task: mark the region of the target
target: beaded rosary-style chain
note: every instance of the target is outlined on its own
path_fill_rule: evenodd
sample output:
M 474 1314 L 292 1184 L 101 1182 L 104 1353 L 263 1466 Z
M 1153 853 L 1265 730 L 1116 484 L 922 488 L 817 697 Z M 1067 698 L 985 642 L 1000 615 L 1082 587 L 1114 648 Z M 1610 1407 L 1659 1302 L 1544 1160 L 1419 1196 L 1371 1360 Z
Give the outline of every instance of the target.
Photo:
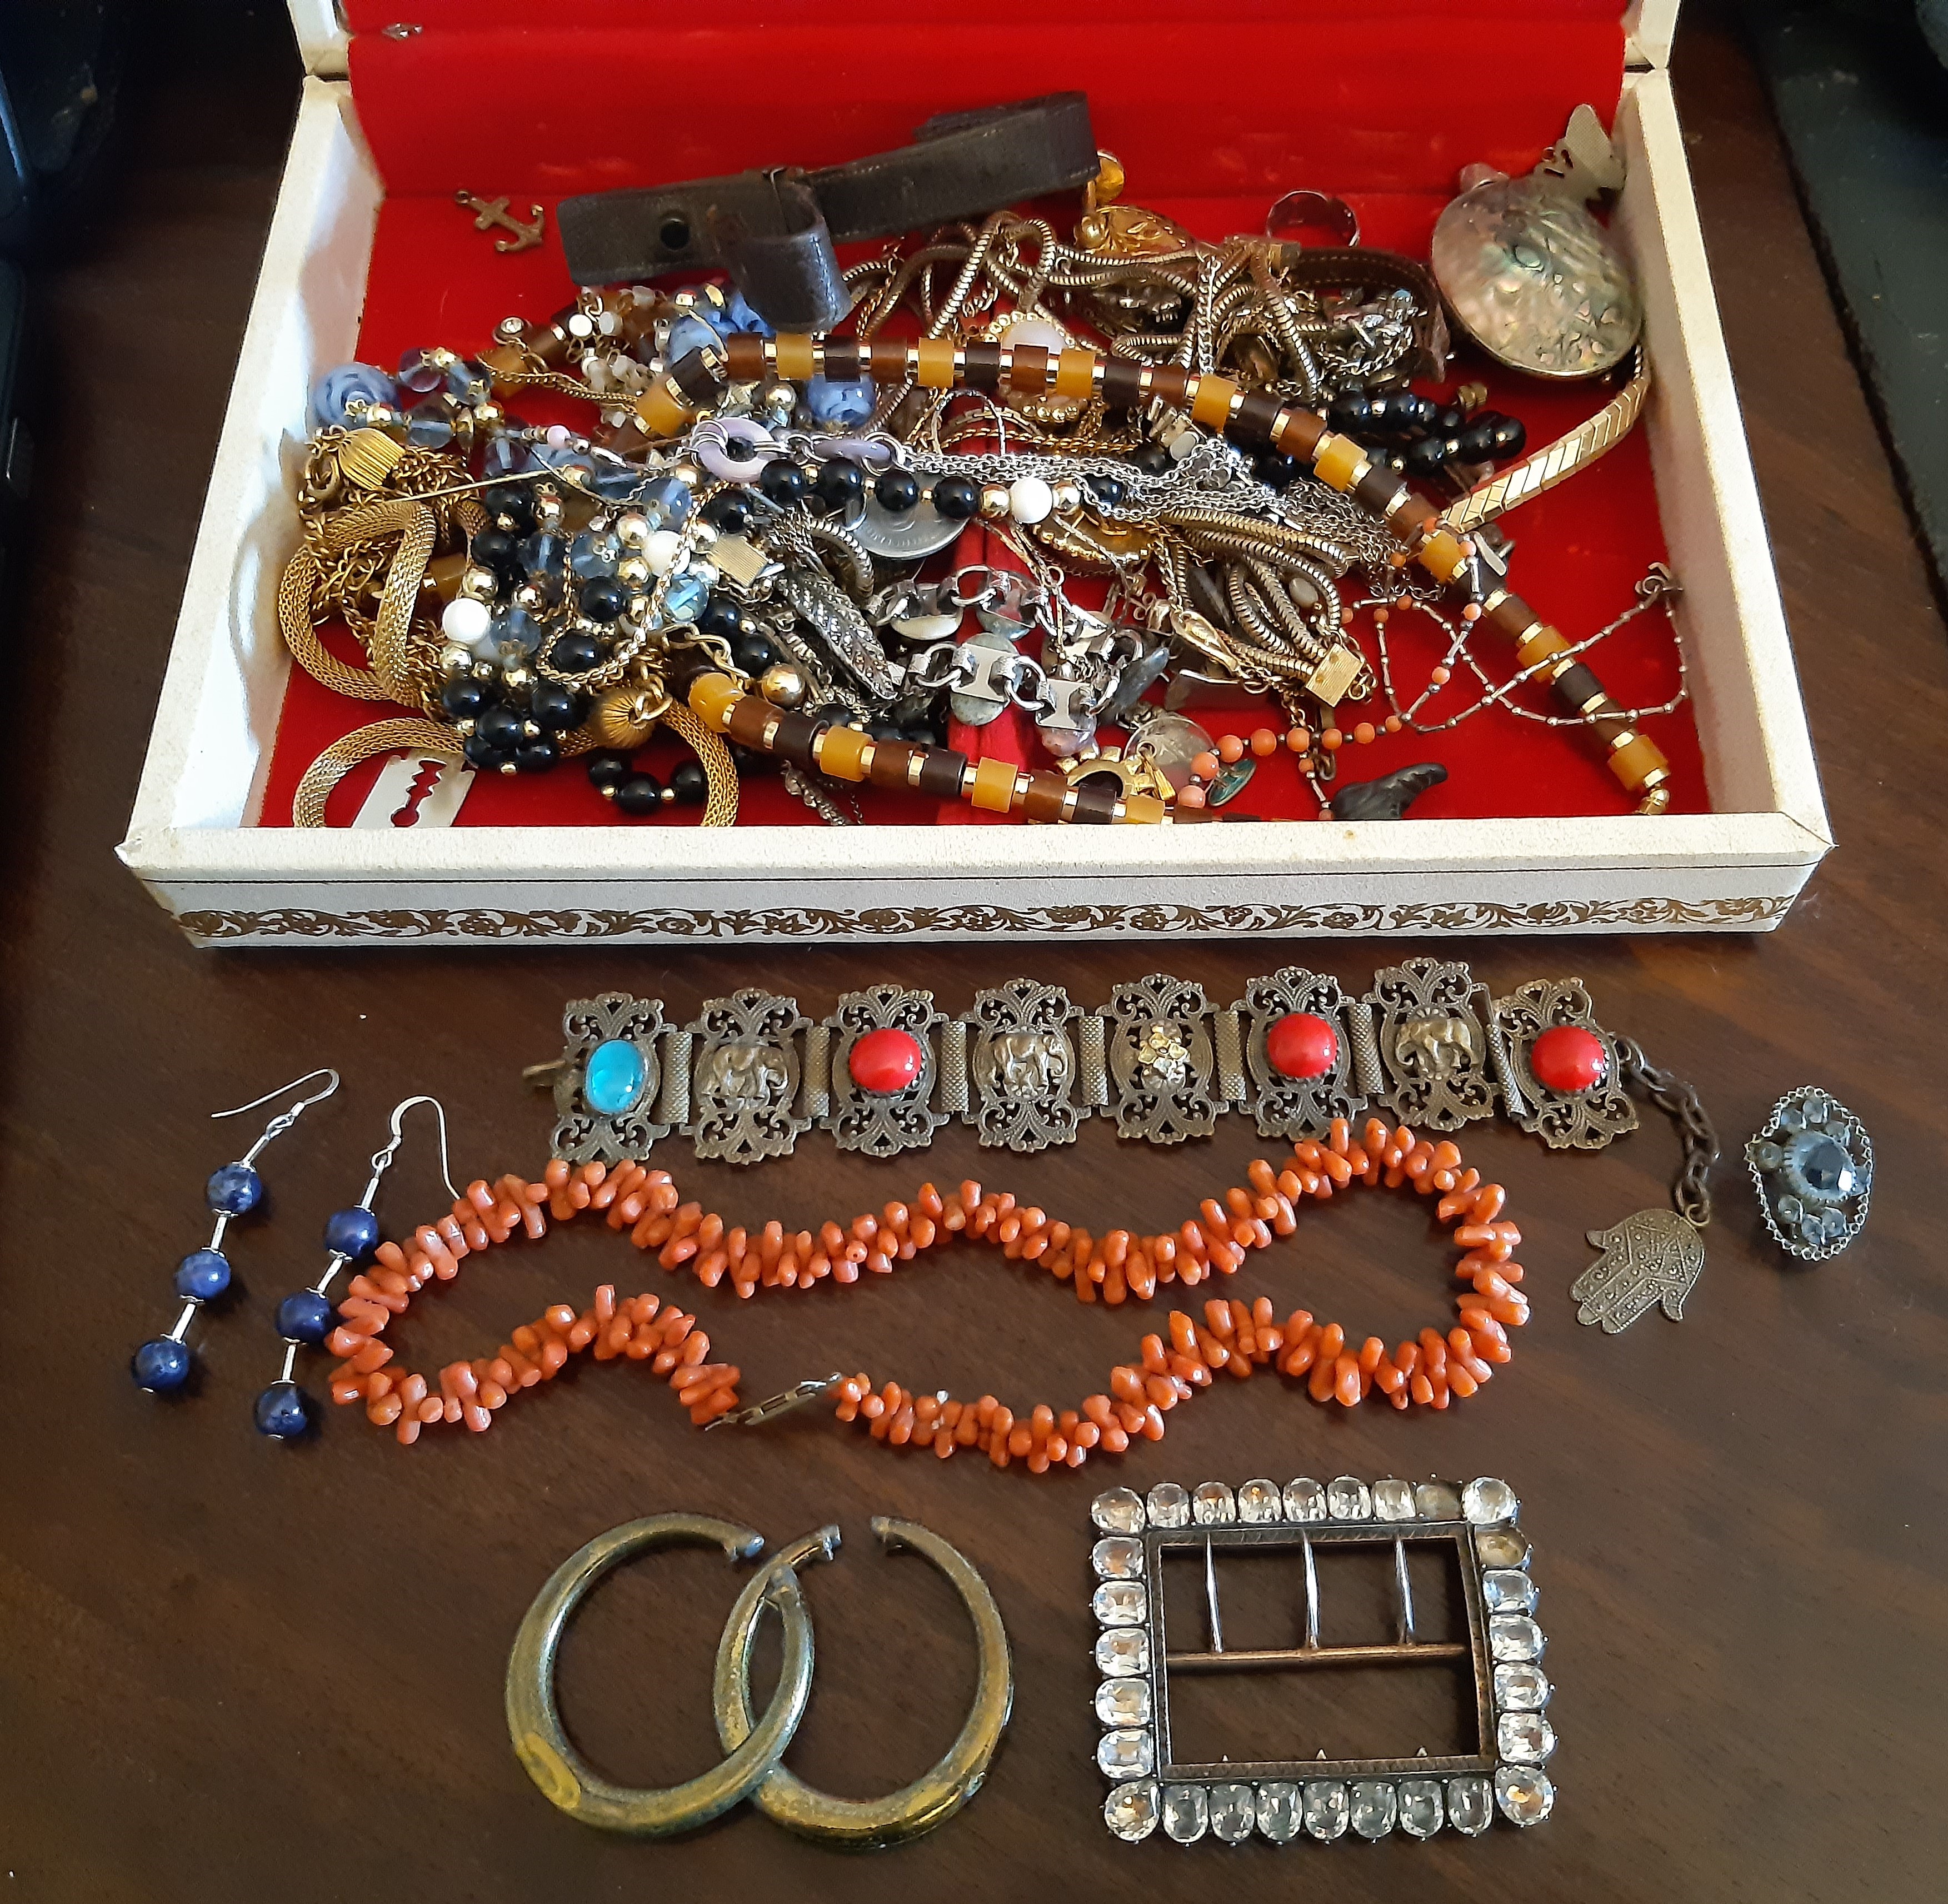
M 1477 620 L 1444 616 L 1428 592 L 1405 591 L 1393 598 L 1376 595 L 1348 604 L 1354 613 L 1372 610 L 1382 687 L 1391 707 L 1405 726 L 1421 735 L 1448 731 L 1487 708 L 1495 706 L 1520 719 L 1554 727 L 1587 726 L 1596 716 L 1590 714 L 1553 714 L 1521 706 L 1512 697 L 1516 691 L 1539 677 L 1555 657 L 1523 667 L 1506 682 L 1494 682 L 1469 644 Z M 1624 715 L 1633 721 L 1673 712 L 1688 697 L 1688 659 L 1673 610 L 1683 589 L 1667 567 L 1658 563 L 1636 585 L 1636 602 L 1596 632 L 1570 644 L 1562 653 L 1571 660 L 1589 652 L 1652 607 L 1661 607 L 1668 620 L 1678 673 L 1677 689 L 1662 703 L 1628 707 Z M 1395 688 L 1388 636 L 1391 619 L 1404 607 L 1416 609 L 1435 623 L 1449 638 L 1447 649 L 1430 674 L 1428 685 L 1404 707 Z M 1460 711 L 1438 722 L 1422 721 L 1417 713 L 1447 683 L 1456 662 L 1465 663 L 1481 685 L 1481 694 Z

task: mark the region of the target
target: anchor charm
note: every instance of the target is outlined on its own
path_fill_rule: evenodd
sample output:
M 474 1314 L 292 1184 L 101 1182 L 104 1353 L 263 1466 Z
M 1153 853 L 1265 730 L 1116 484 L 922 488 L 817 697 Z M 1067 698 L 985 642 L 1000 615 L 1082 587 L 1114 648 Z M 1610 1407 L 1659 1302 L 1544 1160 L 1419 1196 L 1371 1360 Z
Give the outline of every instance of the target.
M 545 224 L 545 209 L 538 203 L 529 205 L 530 219 L 525 222 L 510 213 L 508 195 L 485 200 L 462 188 L 455 191 L 455 203 L 475 213 L 474 229 L 483 232 L 498 227 L 513 235 L 495 240 L 495 249 L 501 253 L 514 253 L 540 244 Z

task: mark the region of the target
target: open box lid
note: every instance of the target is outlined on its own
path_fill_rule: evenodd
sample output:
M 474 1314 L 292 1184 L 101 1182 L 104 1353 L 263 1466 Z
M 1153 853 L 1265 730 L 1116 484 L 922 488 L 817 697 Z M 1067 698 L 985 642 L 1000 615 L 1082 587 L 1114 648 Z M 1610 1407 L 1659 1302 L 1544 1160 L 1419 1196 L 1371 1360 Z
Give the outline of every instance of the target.
M 306 74 L 315 78 L 343 79 L 348 74 L 349 33 L 338 0 L 286 0 Z
M 1629 68 L 1666 68 L 1669 66 L 1680 0 L 1630 0 L 1623 13 L 1623 25 L 1626 36 L 1626 64 Z
M 321 78 L 345 78 L 349 72 L 350 30 L 347 20 L 347 7 L 361 17 L 361 30 L 383 30 L 387 25 L 404 29 L 420 24 L 417 15 L 445 11 L 438 0 L 417 5 L 415 0 L 383 0 L 394 17 L 373 26 L 361 18 L 371 8 L 359 0 L 286 0 L 307 74 Z M 1629 0 L 1622 13 L 1627 69 L 1662 68 L 1669 64 L 1680 0 Z M 584 23 L 597 24 L 592 16 Z

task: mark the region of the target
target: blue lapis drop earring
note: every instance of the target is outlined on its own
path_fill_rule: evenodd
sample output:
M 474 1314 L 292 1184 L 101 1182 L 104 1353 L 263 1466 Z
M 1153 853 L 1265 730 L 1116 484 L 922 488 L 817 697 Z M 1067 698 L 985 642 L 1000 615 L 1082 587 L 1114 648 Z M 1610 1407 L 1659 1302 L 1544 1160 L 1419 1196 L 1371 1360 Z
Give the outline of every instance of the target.
M 224 1294 L 231 1281 L 231 1265 L 221 1247 L 230 1222 L 255 1210 L 262 1200 L 263 1184 L 255 1161 L 276 1138 L 292 1128 L 305 1110 L 333 1095 L 340 1086 L 340 1073 L 322 1067 L 237 1107 L 211 1114 L 214 1120 L 240 1115 L 290 1091 L 300 1090 L 319 1078 L 325 1080 L 323 1088 L 304 1096 L 272 1119 L 244 1156 L 213 1172 L 206 1185 L 206 1202 L 215 1219 L 208 1244 L 181 1259 L 174 1274 L 173 1287 L 183 1306 L 168 1333 L 141 1344 L 132 1359 L 132 1374 L 138 1387 L 157 1393 L 180 1390 L 190 1376 L 194 1359 L 186 1337 L 192 1319 L 203 1305 Z
M 390 1141 L 371 1159 L 371 1176 L 357 1204 L 333 1213 L 327 1219 L 323 1238 L 328 1261 L 316 1283 L 285 1298 L 277 1309 L 277 1328 L 286 1346 L 279 1378 L 260 1393 L 255 1405 L 255 1422 L 261 1433 L 285 1441 L 301 1437 L 312 1424 L 311 1402 L 293 1377 L 299 1348 L 322 1346 L 335 1325 L 334 1309 L 327 1292 L 342 1269 L 368 1261 L 381 1241 L 379 1223 L 372 1207 L 380 1182 L 402 1146 L 404 1114 L 415 1105 L 430 1105 L 438 1121 L 442 1175 L 456 1202 L 461 1195 L 451 1182 L 444 1107 L 431 1096 L 417 1095 L 402 1101 L 391 1114 Z

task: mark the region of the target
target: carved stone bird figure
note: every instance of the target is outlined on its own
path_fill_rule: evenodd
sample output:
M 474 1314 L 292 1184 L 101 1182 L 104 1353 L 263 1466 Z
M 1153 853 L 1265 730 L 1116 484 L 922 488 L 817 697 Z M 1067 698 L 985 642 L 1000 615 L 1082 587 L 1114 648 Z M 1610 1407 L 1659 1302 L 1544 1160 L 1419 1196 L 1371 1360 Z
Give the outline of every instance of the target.
M 1329 805 L 1335 818 L 1347 821 L 1399 819 L 1415 798 L 1448 778 L 1445 767 L 1430 763 L 1410 766 L 1367 781 L 1347 785 L 1334 795 Z

